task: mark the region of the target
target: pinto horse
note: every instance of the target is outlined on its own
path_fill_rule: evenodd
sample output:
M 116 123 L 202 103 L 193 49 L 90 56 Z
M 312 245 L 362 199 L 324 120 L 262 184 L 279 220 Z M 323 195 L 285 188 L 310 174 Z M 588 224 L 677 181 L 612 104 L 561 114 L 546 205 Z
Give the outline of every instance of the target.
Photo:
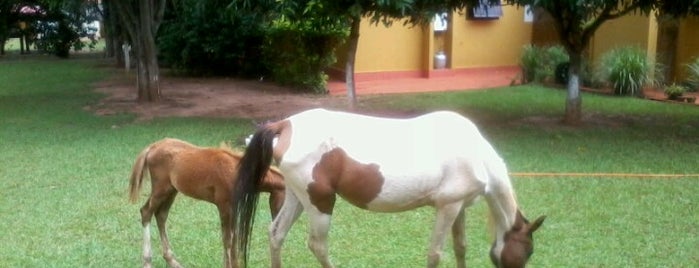
M 258 194 L 255 190 L 274 159 L 285 177 L 286 193 L 283 206 L 269 228 L 271 259 L 271 267 L 281 267 L 281 246 L 289 230 L 304 209 L 308 214 L 310 226 L 308 246 L 323 267 L 333 267 L 328 254 L 327 236 L 337 195 L 355 206 L 371 211 L 386 212 L 401 212 L 424 206 L 436 207 L 436 221 L 431 237 L 427 259 L 427 267 L 434 267 L 438 265 L 447 233 L 450 228 L 454 242 L 454 250 L 458 267 L 465 267 L 464 210 L 480 196 L 484 196 L 495 224 L 495 239 L 490 252 L 491 260 L 496 267 L 523 267 L 533 252 L 532 234 L 544 221 L 544 215 L 531 223 L 524 218 L 518 207 L 505 163 L 471 121 L 453 112 L 434 112 L 410 119 L 390 119 L 317 109 L 312 109 L 261 127 L 254 134 L 240 164 L 234 201 L 234 223 L 238 235 L 236 243 L 245 263 Z
M 137 202 L 145 171 L 150 170 L 151 186 L 151 195 L 140 210 L 144 236 L 143 245 L 143 255 L 144 267 L 151 267 L 150 223 L 151 217 L 155 214 L 163 251 L 163 256 L 170 267 L 182 267 L 176 259 L 169 243 L 166 228 L 166 222 L 170 208 L 178 192 L 182 193 L 193 198 L 213 203 L 218 209 L 221 222 L 222 241 L 224 248 L 224 264 L 225 268 L 238 267 L 237 257 L 233 242 L 234 235 L 231 222 L 231 214 L 232 208 L 231 197 L 237 174 L 237 167 L 242 155 L 223 145 L 219 148 L 201 148 L 180 140 L 167 138 L 154 143 L 145 148 L 138 156 L 133 167 L 129 187 L 130 198 L 131 202 Z M 276 216 L 282 204 L 285 195 L 283 176 L 275 169 L 270 169 L 265 175 L 257 190 L 270 193 L 269 203 L 272 217 Z

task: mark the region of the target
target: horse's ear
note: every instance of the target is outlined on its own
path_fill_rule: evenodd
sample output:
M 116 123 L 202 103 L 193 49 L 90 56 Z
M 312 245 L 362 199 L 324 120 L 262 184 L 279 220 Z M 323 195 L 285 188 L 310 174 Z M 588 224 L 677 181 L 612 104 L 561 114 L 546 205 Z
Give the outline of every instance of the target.
M 537 230 L 543 223 L 546 217 L 545 215 L 543 216 L 541 216 L 535 220 L 532 224 L 529 225 L 529 232 L 530 234 Z
M 515 222 L 513 226 L 513 230 L 519 230 L 525 226 L 529 224 L 529 222 L 522 214 L 520 210 L 517 210 L 515 220 Z

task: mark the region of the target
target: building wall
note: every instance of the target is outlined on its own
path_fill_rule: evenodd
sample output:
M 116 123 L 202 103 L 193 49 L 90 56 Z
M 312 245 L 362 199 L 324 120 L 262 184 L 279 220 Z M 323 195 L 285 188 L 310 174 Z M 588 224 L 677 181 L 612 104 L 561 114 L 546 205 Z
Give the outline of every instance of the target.
M 590 42 L 588 49 L 588 56 L 591 61 L 596 62 L 607 52 L 615 48 L 627 46 L 636 46 L 648 52 L 648 57 L 654 60 L 657 43 L 657 33 L 658 31 L 657 22 L 654 15 L 646 16 L 632 13 L 632 14 L 619 18 L 607 21 L 597 30 Z M 544 46 L 560 44 L 558 33 L 555 28 L 553 18 L 542 10 L 537 10 L 532 35 L 532 43 L 536 45 Z
M 355 68 L 355 73 L 370 72 L 379 72 L 402 71 L 421 70 L 425 66 L 423 55 L 427 45 L 424 35 L 425 27 L 419 26 L 411 27 L 408 25 L 403 25 L 402 21 L 394 22 L 389 28 L 380 23 L 377 25 L 370 23 L 368 19 L 362 21 L 360 28 L 360 35 L 356 57 Z
M 623 17 L 605 22 L 596 32 L 591 42 L 589 49 L 590 55 L 593 61 L 597 61 L 607 52 L 615 48 L 627 46 L 636 46 L 648 52 L 648 56 L 651 60 L 655 58 L 657 35 L 657 23 L 654 16 L 648 16 L 637 14 L 631 14 Z
M 451 67 L 456 69 L 467 68 L 493 67 L 518 65 L 523 46 L 530 43 L 532 39 L 532 23 L 524 23 L 524 9 L 511 6 L 503 6 L 503 17 L 497 20 L 468 20 L 462 16 L 456 17 L 451 25 L 453 32 L 452 49 L 448 56 L 453 60 Z
M 680 21 L 678 38 L 675 64 L 676 72 L 675 72 L 677 81 L 681 81 L 687 78 L 687 69 L 685 65 L 691 62 L 694 58 L 699 57 L 699 17 L 695 16 L 683 19 Z
M 457 69 L 513 66 L 518 65 L 520 53 L 523 46 L 531 42 L 532 30 L 532 24 L 524 22 L 524 10 L 511 6 L 503 6 L 503 17 L 496 20 L 479 21 L 466 19 L 466 15 L 455 12 L 450 15 L 447 31 L 443 32 L 434 32 L 432 26 L 417 26 L 403 25 L 403 21 L 396 21 L 389 28 L 380 23 L 376 25 L 370 23 L 368 18 L 362 21 L 355 65 L 355 74 L 401 72 L 424 76 L 432 70 L 434 54 L 441 49 L 447 54 L 447 68 Z M 338 63 L 334 67 L 335 71 L 343 70 L 346 59 L 346 46 L 337 50 Z

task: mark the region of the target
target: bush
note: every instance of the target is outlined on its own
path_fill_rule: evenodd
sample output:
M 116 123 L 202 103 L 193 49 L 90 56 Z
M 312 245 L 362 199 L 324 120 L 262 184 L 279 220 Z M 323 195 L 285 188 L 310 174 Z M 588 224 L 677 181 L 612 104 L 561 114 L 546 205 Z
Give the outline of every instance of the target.
M 69 27 L 65 21 L 60 21 L 58 22 L 54 22 L 40 23 L 37 28 L 38 32 L 41 34 L 41 38 L 37 40 L 36 46 L 41 50 L 55 55 L 61 58 L 65 58 L 69 57 L 69 53 L 73 44 L 81 43 L 80 42 L 78 34 Z
M 683 95 L 683 94 L 686 90 L 683 86 L 674 84 L 669 86 L 665 87 L 664 92 L 668 98 L 669 99 L 673 100 Z
M 520 66 L 522 70 L 522 76 L 523 83 L 528 83 L 536 81 L 536 74 L 540 64 L 541 52 L 539 47 L 535 46 L 529 44 L 524 46 L 522 54 L 520 58 Z
M 71 49 L 77 50 L 81 50 L 86 47 L 94 48 L 97 40 L 92 40 L 86 44 L 80 40 L 80 36 L 86 36 L 90 28 L 83 26 L 87 21 L 97 20 L 99 11 L 96 2 L 84 1 L 84 3 L 75 2 L 78 4 L 65 6 L 61 5 L 48 7 L 41 19 L 31 23 L 33 26 L 28 31 L 32 32 L 38 36 L 35 45 L 40 50 L 57 56 L 61 58 L 68 58 Z
M 689 90 L 691 91 L 695 91 L 699 90 L 699 57 L 697 57 L 690 63 L 686 65 L 688 74 L 687 78 L 687 82 L 690 87 Z
M 261 60 L 261 50 L 266 24 L 261 17 L 235 9 L 227 9 L 228 2 L 214 1 L 183 0 L 182 3 L 166 9 L 166 16 L 162 24 L 157 41 L 161 63 L 172 68 L 177 71 L 196 75 L 215 75 L 253 77 L 263 76 L 267 72 Z
M 567 77 L 567 73 L 564 75 L 557 73 L 562 66 L 569 61 L 569 57 L 563 46 L 558 46 L 540 47 L 532 45 L 526 45 L 523 49 L 522 55 L 520 59 L 520 64 L 523 74 L 523 83 L 536 82 L 547 82 L 558 81 Z
M 290 86 L 297 89 L 317 93 L 326 93 L 326 85 L 328 78 L 324 71 L 328 67 L 336 62 L 335 53 L 335 48 L 344 41 L 348 35 L 347 28 L 339 21 L 315 19 L 309 19 L 297 22 L 291 22 L 281 19 L 276 21 L 267 33 L 263 49 L 264 63 L 270 71 L 273 80 L 280 84 Z
M 562 62 L 557 65 L 555 69 L 555 82 L 559 84 L 567 84 L 569 78 L 569 74 L 570 62 Z
M 600 71 L 608 84 L 612 86 L 615 95 L 641 95 L 643 87 L 652 83 L 650 73 L 654 70 L 653 65 L 647 58 L 643 50 L 636 47 L 623 47 L 609 51 L 602 56 Z

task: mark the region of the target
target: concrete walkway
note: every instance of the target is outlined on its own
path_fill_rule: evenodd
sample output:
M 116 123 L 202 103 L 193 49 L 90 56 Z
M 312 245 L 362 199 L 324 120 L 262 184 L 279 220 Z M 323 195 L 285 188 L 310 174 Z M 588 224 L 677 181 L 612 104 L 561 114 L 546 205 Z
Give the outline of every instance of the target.
M 507 86 L 514 81 L 519 79 L 518 75 L 521 70 L 517 67 L 505 67 L 503 68 L 487 68 L 460 70 L 438 70 L 430 72 L 429 77 L 421 77 L 417 74 L 359 74 L 355 75 L 357 95 L 400 93 L 408 93 L 432 91 L 445 91 L 475 89 L 480 89 Z M 346 95 L 346 86 L 344 81 L 336 80 L 331 79 L 328 83 L 329 91 L 331 95 Z

